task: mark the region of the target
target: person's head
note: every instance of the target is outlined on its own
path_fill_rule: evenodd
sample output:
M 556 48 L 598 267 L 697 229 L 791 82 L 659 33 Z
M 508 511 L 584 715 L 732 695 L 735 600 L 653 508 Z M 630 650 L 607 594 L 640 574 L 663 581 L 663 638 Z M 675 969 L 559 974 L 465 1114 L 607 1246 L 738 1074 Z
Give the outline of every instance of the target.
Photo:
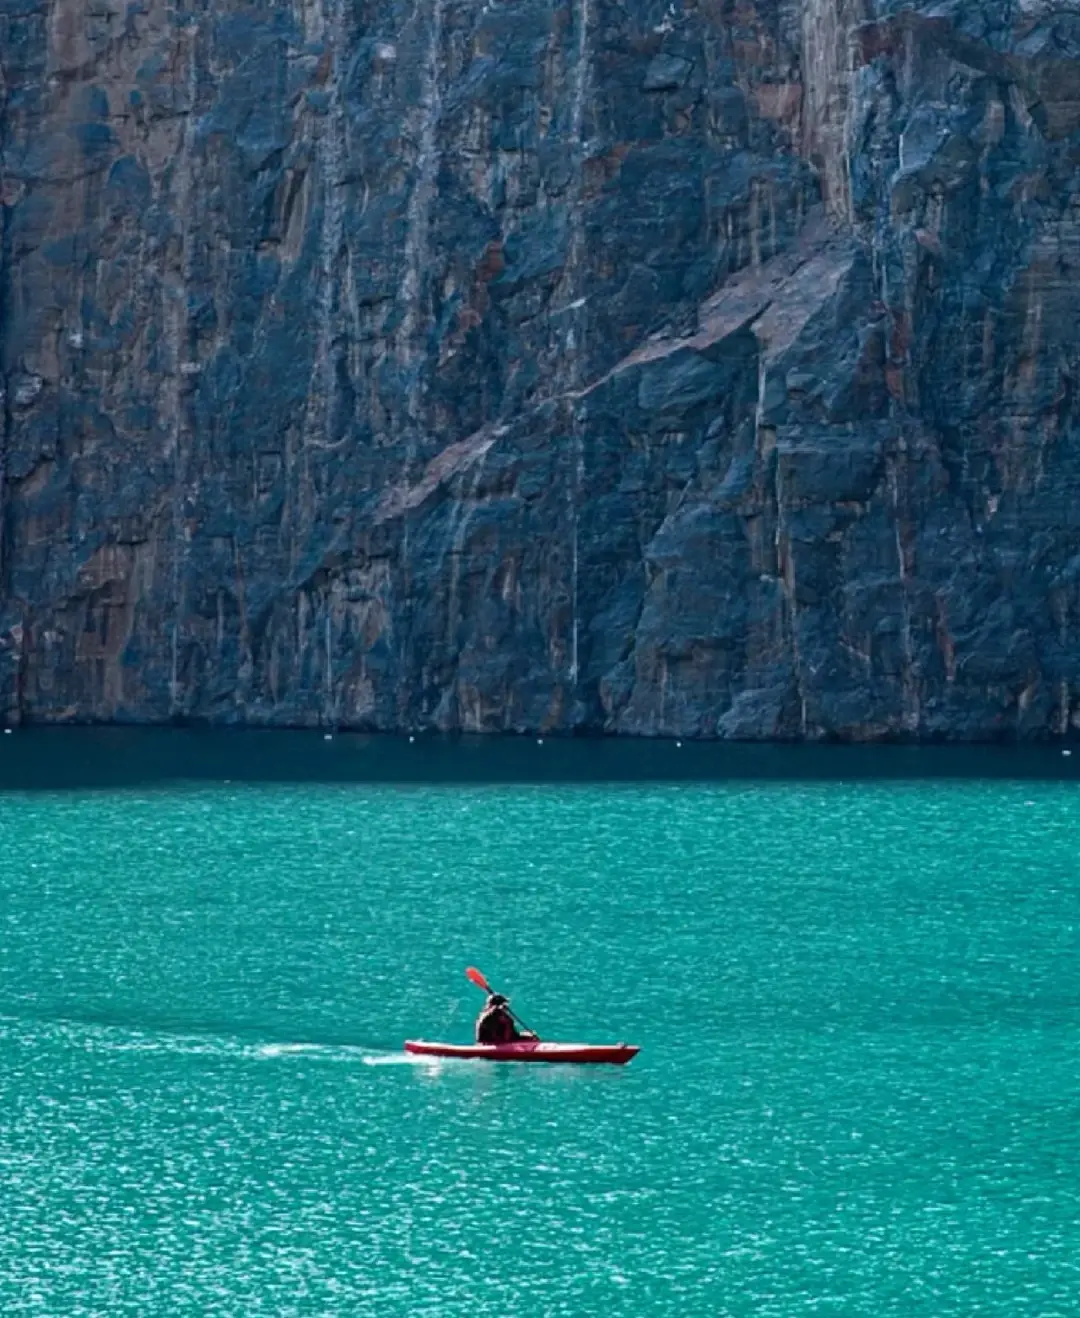
M 499 1007 L 504 1007 L 508 1005 L 508 1000 L 503 994 L 493 993 L 489 997 L 487 1003 L 488 1009 Z

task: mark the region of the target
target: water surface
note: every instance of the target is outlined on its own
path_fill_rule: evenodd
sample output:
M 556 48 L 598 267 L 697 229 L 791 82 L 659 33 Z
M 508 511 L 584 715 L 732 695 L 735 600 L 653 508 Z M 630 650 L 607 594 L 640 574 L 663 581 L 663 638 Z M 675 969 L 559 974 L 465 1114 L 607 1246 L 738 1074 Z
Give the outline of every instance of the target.
M 959 1315 L 1073 1314 L 1080 1289 L 1080 929 L 1079 800 L 1071 761 L 1058 753 L 962 760 L 882 751 L 863 758 L 756 752 L 749 762 L 705 756 L 688 771 L 669 767 L 675 747 L 657 748 L 653 775 L 609 772 L 611 749 L 528 746 L 551 761 L 531 771 L 524 743 L 503 751 L 397 745 L 381 782 L 371 742 L 323 746 L 320 735 L 287 741 L 49 738 L 0 738 L 0 778 L 42 790 L 0 793 L 0 1077 L 0 1313 L 16 1315 L 521 1315 Z M 466 1040 L 479 1001 L 462 969 L 478 963 L 543 1034 L 643 1045 L 626 1071 L 413 1063 L 400 1050 L 407 1035 Z

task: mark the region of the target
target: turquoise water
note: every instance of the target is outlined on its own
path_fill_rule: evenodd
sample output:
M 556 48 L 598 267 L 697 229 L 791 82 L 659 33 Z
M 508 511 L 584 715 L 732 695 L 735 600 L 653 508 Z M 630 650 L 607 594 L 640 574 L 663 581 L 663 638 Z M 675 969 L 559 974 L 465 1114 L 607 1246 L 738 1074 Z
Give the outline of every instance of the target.
M 473 1318 L 555 1315 L 1074 1315 L 1080 1289 L 1080 794 L 1071 781 L 840 780 L 494 784 L 200 783 L 0 795 L 0 1201 L 0 1313 L 7 1315 L 469 1315 Z M 400 1051 L 406 1036 L 466 1040 L 479 1001 L 462 972 L 472 962 L 509 991 L 525 1020 L 552 1037 L 636 1041 L 644 1051 L 625 1071 L 414 1063 Z

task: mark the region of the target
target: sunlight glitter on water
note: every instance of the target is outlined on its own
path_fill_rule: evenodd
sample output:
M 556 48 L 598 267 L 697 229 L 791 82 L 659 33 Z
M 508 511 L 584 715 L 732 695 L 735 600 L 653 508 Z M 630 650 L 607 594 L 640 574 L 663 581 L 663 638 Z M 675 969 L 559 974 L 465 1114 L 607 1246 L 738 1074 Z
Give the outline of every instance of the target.
M 852 781 L 599 786 L 214 786 L 0 798 L 5 955 L 0 960 L 0 1186 L 0 1313 L 39 1318 L 201 1318 L 205 1313 L 457 1318 L 602 1314 L 797 1318 L 829 1308 L 856 1318 L 910 1318 L 913 1301 L 936 1318 L 1072 1314 L 1080 1253 L 1076 1081 L 1080 1069 L 1080 800 L 1072 783 L 879 783 Z M 467 1041 L 480 1000 L 462 976 L 475 963 L 551 1038 L 630 1038 L 644 1049 L 628 1069 L 515 1067 L 408 1057 L 405 1037 Z M 527 1270 L 487 1268 L 494 1235 Z

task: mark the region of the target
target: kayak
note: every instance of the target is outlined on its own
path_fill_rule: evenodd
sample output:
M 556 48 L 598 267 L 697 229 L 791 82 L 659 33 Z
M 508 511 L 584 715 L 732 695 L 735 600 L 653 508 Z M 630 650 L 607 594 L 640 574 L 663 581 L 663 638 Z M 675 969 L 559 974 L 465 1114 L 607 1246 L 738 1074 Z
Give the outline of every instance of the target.
M 595 1045 L 572 1043 L 555 1043 L 527 1040 L 497 1045 L 484 1045 L 478 1044 L 463 1046 L 410 1039 L 404 1045 L 406 1053 L 440 1058 L 481 1059 L 498 1062 L 516 1062 L 626 1065 L 639 1051 L 639 1047 L 621 1043 L 612 1045 Z

